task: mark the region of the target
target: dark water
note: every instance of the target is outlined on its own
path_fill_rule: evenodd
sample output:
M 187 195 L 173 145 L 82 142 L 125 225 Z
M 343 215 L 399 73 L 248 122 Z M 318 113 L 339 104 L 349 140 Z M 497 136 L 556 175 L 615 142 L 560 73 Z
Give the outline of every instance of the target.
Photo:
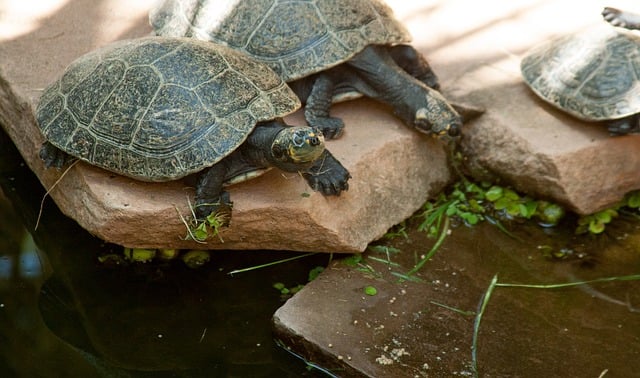
M 0 377 L 206 377 L 283 377 L 318 376 L 318 372 L 309 372 L 304 363 L 273 344 L 271 332 L 271 315 L 285 301 L 271 285 L 280 281 L 289 286 L 306 283 L 309 270 L 315 266 L 328 264 L 328 256 L 320 255 L 257 271 L 230 276 L 229 271 L 292 256 L 284 252 L 251 252 L 215 253 L 210 264 L 204 269 L 194 270 L 177 261 L 162 267 L 143 266 L 109 269 L 97 263 L 97 254 L 121 250 L 117 246 L 106 244 L 84 231 L 73 221 L 62 215 L 50 199 L 46 201 L 38 229 L 33 230 L 44 191 L 35 177 L 27 168 L 5 133 L 0 132 L 0 182 L 5 198 L 0 198 Z
M 117 252 L 121 249 L 94 238 L 59 212 L 51 200 L 46 200 L 38 229 L 33 230 L 44 191 L 10 141 L 0 128 L 0 185 L 5 196 L 0 201 L 0 377 L 282 377 L 323 376 L 321 372 L 308 370 L 302 362 L 273 344 L 270 317 L 285 299 L 271 286 L 278 281 L 290 287 L 305 283 L 310 269 L 328 264 L 328 255 L 319 255 L 231 277 L 227 272 L 295 255 L 287 252 L 215 252 L 211 263 L 200 270 L 189 269 L 178 261 L 163 266 L 143 265 L 112 269 L 100 265 L 95 257 L 106 252 Z M 640 369 L 640 280 L 584 286 L 579 289 L 544 291 L 500 289 L 494 294 L 479 337 L 481 376 L 540 376 L 556 370 L 562 376 L 608 377 L 631 376 Z M 640 273 L 640 220 L 620 218 L 599 237 L 575 237 L 568 226 L 544 230 L 538 227 L 516 227 L 514 231 L 520 240 L 507 237 L 490 226 L 456 228 L 424 275 L 447 280 L 457 289 L 455 296 L 444 295 L 438 302 L 465 309 L 473 309 L 492 275 L 499 271 L 501 282 L 564 282 Z M 448 367 L 443 363 L 441 372 L 468 371 L 469 347 L 446 348 L 457 327 L 450 319 L 442 340 L 433 340 L 440 349 L 460 356 L 460 361 Z M 391 242 L 410 257 L 434 242 L 413 228 L 408 239 L 399 238 Z M 468 343 L 469 319 L 458 325 Z M 460 272 L 455 283 L 450 270 Z

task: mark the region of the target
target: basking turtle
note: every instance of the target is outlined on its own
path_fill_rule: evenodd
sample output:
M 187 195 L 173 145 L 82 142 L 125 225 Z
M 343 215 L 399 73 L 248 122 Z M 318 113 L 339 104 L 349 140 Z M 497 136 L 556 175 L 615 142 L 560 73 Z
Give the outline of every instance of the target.
M 150 22 L 157 34 L 169 36 L 186 36 L 225 44 L 269 65 L 289 84 L 305 105 L 305 117 L 309 125 L 320 129 L 326 138 L 338 137 L 343 131 L 343 120 L 329 116 L 329 109 L 332 103 L 364 95 L 390 105 L 397 116 L 410 126 L 424 133 L 455 137 L 459 134 L 462 118 L 437 90 L 439 81 L 423 56 L 408 44 L 411 38 L 408 32 L 394 17 L 390 8 L 380 0 L 318 0 L 314 1 L 264 0 L 225 1 L 203 0 L 163 0 L 150 13 Z
M 521 71 L 525 81 L 538 96 L 558 108 L 586 121 L 603 121 L 612 135 L 620 135 L 639 131 L 640 93 L 640 81 L 638 77 L 640 65 L 640 39 L 630 32 L 609 27 L 599 27 L 587 31 L 563 36 L 533 48 L 521 61 Z
M 202 219 L 215 210 L 231 211 L 231 200 L 222 186 L 251 178 L 272 166 L 290 172 L 301 172 L 311 187 L 325 195 L 337 195 L 348 188 L 349 173 L 324 147 L 323 137 L 309 126 L 296 127 L 285 125 L 280 118 L 298 109 L 300 104 L 294 93 L 270 68 L 226 47 L 189 38 L 149 37 L 118 42 L 87 54 L 72 63 L 58 80 L 45 89 L 37 109 L 37 119 L 46 140 L 39 154 L 47 166 L 60 167 L 74 157 L 110 171 L 144 181 L 169 181 L 196 174 L 196 215 Z

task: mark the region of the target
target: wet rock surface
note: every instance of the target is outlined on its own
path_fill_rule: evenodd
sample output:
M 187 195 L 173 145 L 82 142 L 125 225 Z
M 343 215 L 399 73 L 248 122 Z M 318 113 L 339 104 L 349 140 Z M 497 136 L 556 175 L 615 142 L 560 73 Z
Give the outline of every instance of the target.
M 343 260 L 334 262 L 325 272 L 285 303 L 274 315 L 275 337 L 310 361 L 341 377 L 435 377 L 474 376 L 472 353 L 474 324 L 482 299 L 495 275 L 500 283 L 545 284 L 570 282 L 637 273 L 639 266 L 637 251 L 612 242 L 614 235 L 599 243 L 590 241 L 585 255 L 578 257 L 578 245 L 573 245 L 575 253 L 562 262 L 545 257 L 538 246 L 547 245 L 557 249 L 572 242 L 532 224 L 530 228 L 514 228 L 513 235 L 521 240 L 508 236 L 493 225 L 483 223 L 472 228 L 454 228 L 436 254 L 408 281 L 399 278 L 412 269 L 416 262 L 411 251 L 428 251 L 435 242 L 423 233 L 410 232 L 409 239 L 398 238 L 383 244 L 392 248 L 388 255 L 380 250 L 366 252 L 358 264 L 348 264 Z M 640 368 L 638 357 L 640 318 L 637 313 L 638 283 L 621 281 L 558 289 L 495 287 L 482 316 L 475 349 L 477 369 L 480 377 L 599 376 L 629 376 Z M 367 286 L 377 289 L 375 296 L 365 293 Z M 630 230 L 621 230 L 619 236 Z

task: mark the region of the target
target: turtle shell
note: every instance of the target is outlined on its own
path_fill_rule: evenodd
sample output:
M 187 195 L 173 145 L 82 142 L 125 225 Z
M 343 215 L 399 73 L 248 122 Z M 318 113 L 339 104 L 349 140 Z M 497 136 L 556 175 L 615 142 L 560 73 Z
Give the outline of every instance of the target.
M 318 72 L 347 61 L 367 46 L 373 44 L 392 44 L 409 42 L 411 38 L 405 27 L 394 18 L 392 10 L 380 0 L 333 0 L 311 1 L 255 0 L 231 1 L 197 0 L 164 0 L 150 12 L 150 22 L 157 34 L 169 36 L 185 36 L 222 43 L 248 54 L 254 58 L 267 64 L 288 82 Z
M 146 181 L 165 181 L 180 178 L 215 164 L 242 144 L 258 122 L 270 120 L 294 112 L 300 105 L 298 99 L 288 87 L 268 66 L 257 63 L 240 53 L 220 45 L 188 38 L 149 37 L 118 42 L 84 55 L 70 65 L 59 79 L 46 88 L 37 107 L 36 116 L 45 139 L 63 151 L 89 163 L 123 175 Z
M 605 27 L 561 37 L 533 48 L 521 61 L 521 71 L 525 81 L 537 95 L 551 104 L 581 119 L 591 121 L 612 120 L 626 117 L 640 112 L 640 39 L 628 31 Z

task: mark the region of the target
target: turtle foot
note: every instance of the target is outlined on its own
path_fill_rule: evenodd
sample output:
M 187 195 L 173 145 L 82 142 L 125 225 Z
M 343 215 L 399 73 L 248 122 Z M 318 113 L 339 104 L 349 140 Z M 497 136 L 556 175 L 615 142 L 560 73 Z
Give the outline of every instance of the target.
M 609 7 L 605 7 L 602 12 L 602 15 L 605 21 L 609 22 L 613 26 L 625 28 L 630 29 L 640 29 L 640 15 L 628 12 L 623 11 L 615 8 Z
M 318 117 L 308 121 L 309 125 L 317 130 L 321 131 L 325 139 L 336 139 L 343 135 L 344 127 L 344 123 L 342 119 L 333 117 Z
M 342 191 L 348 191 L 348 180 L 352 177 L 347 169 L 336 159 L 329 152 L 325 150 L 324 155 L 318 159 L 314 166 L 302 174 L 312 189 L 321 193 L 326 196 L 332 195 L 339 196 Z
M 231 218 L 233 203 L 230 199 L 229 192 L 223 191 L 218 198 L 214 199 L 200 198 L 196 199 L 196 204 L 194 210 L 197 221 L 206 221 L 211 223 L 215 223 L 219 226 L 229 226 Z

